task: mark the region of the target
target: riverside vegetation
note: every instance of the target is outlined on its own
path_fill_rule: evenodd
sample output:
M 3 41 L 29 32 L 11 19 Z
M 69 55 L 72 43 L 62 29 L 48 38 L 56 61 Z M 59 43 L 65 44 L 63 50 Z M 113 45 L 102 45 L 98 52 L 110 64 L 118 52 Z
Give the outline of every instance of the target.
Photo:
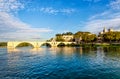
M 64 33 L 60 34 L 56 34 L 56 41 L 63 42 L 65 41 L 63 37 L 61 36 L 66 35 L 73 35 L 73 39 L 69 40 L 69 42 L 76 42 L 76 44 L 65 45 L 68 46 L 84 46 L 82 47 L 91 46 L 96 46 L 94 47 L 99 46 L 120 46 L 120 32 L 119 31 L 107 32 L 103 34 L 98 34 L 100 35 L 93 34 L 89 32 L 83 32 L 79 31 L 75 33 L 69 32 Z M 47 40 L 50 41 L 54 38 L 49 39 L 51 40 Z M 60 46 L 65 46 L 63 44 Z
M 95 34 L 93 34 L 89 32 L 84 32 L 78 31 L 80 32 L 76 32 L 74 35 L 72 32 L 69 32 L 61 34 L 56 34 L 56 41 L 66 41 L 61 37 L 64 35 L 72 35 L 75 37 L 71 40 L 69 40 L 75 42 L 75 39 L 77 39 L 81 38 L 81 42 L 86 43 L 97 42 L 99 37 L 100 39 L 101 37 L 101 42 L 104 42 L 102 43 L 106 42 L 110 43 L 111 42 L 115 43 L 113 42 L 120 42 L 120 32 L 107 32 L 103 34 L 99 34 L 98 36 Z
M 6 47 L 7 46 L 7 42 L 0 42 L 0 47 Z

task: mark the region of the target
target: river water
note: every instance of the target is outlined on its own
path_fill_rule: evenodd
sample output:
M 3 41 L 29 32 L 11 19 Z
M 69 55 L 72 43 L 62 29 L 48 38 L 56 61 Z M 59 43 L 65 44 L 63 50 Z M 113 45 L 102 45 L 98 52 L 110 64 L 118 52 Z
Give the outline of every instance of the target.
M 116 47 L 110 47 L 102 48 L 104 47 L 90 48 L 74 47 L 70 47 L 52 48 L 45 48 L 45 47 L 37 49 L 32 49 L 28 47 L 24 47 L 15 49 L 0 48 L 0 79 L 120 79 L 120 48 Z

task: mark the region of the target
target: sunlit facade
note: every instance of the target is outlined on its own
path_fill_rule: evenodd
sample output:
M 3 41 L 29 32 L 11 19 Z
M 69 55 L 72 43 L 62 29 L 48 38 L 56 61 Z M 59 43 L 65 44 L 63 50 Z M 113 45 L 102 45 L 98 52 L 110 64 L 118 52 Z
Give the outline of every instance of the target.
M 108 30 L 104 27 L 103 31 L 98 34 L 105 34 L 107 32 L 111 32 L 115 31 L 111 28 L 108 29 Z
M 75 36 L 71 35 L 63 35 L 62 38 L 67 42 L 73 40 L 73 37 Z

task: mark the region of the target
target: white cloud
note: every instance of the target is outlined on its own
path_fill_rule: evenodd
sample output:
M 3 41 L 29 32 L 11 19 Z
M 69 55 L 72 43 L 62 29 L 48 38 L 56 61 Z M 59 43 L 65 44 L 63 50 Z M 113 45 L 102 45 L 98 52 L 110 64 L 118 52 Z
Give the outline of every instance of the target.
M 107 12 L 104 12 L 100 14 L 95 15 L 89 18 L 91 19 L 89 21 L 85 23 L 85 25 L 84 29 L 87 29 L 85 30 L 93 32 L 97 33 L 101 31 L 105 26 L 107 29 L 112 28 L 115 30 L 120 30 L 120 12 L 114 13 L 109 11 L 105 11 Z
M 40 11 L 40 12 L 52 14 L 56 14 L 60 13 L 69 14 L 75 12 L 75 9 L 69 8 L 57 9 L 55 9 L 51 7 L 43 7 L 39 9 Z
M 104 27 L 109 28 L 114 28 L 112 29 L 116 30 L 120 29 L 120 18 L 113 18 L 115 19 L 103 20 L 94 20 L 87 23 L 85 29 L 86 29 L 92 32 L 96 32 L 94 33 L 98 32 L 104 28 Z
M 5 12 L 15 11 L 20 9 L 23 8 L 24 8 L 24 4 L 21 3 L 17 0 L 0 0 L 0 11 Z
M 30 25 L 23 22 L 19 19 L 14 16 L 11 12 L 13 11 L 15 12 L 21 9 L 22 8 L 24 8 L 24 4 L 20 3 L 18 0 L 0 0 L 0 41 L 4 41 L 17 40 L 36 40 L 32 38 L 41 38 L 40 34 L 42 33 L 51 32 L 52 30 L 48 28 L 32 28 Z
M 88 19 L 91 20 L 101 18 L 107 18 L 111 16 L 106 17 L 108 16 L 105 15 L 110 15 L 112 13 L 110 11 L 107 11 L 103 12 L 99 14 L 94 15 Z M 105 17 L 102 16 L 107 16 Z
M 110 0 L 110 3 L 108 3 L 108 7 L 110 7 L 110 9 L 98 14 L 94 15 L 89 18 L 87 22 L 84 23 L 85 27 L 83 28 L 87 31 L 88 31 L 96 33 L 101 32 L 99 31 L 103 30 L 104 27 L 108 28 L 106 29 L 113 28 L 115 30 L 120 30 L 120 10 L 119 12 L 120 8 L 120 0 Z
M 22 22 L 17 18 L 16 18 L 13 16 L 9 14 L 4 12 L 0 12 L 0 29 L 1 27 L 0 31 L 1 35 L 2 35 L 4 36 L 0 37 L 2 39 L 8 37 L 6 38 L 13 38 L 14 41 L 16 39 L 17 40 L 22 38 L 23 40 L 27 39 L 25 40 L 31 40 L 31 38 L 36 38 L 40 37 L 40 33 L 47 32 L 51 32 L 52 30 L 48 28 L 35 28 L 29 27 L 31 26 L 27 24 Z M 10 39 L 6 39 L 8 40 Z
M 48 7 L 46 8 L 40 8 L 40 12 L 48 13 L 53 14 L 60 12 L 59 11 L 52 8 L 53 7 Z
M 111 1 L 109 5 L 112 9 L 120 9 L 120 0 L 113 0 L 115 1 Z

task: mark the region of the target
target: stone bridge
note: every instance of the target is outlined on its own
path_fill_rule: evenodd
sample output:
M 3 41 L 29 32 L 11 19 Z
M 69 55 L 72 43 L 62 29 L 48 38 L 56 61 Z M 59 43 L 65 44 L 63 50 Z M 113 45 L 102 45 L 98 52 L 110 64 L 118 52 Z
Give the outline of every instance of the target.
M 61 43 L 65 45 L 74 43 L 75 45 L 75 42 L 43 42 L 29 41 L 14 41 L 16 42 L 12 41 L 10 42 L 8 42 L 7 45 L 8 48 L 16 48 L 19 44 L 23 43 L 27 43 L 31 44 L 34 48 L 38 48 L 42 46 L 44 44 L 48 44 L 52 47 L 57 47 L 60 43 L 61 45 Z

